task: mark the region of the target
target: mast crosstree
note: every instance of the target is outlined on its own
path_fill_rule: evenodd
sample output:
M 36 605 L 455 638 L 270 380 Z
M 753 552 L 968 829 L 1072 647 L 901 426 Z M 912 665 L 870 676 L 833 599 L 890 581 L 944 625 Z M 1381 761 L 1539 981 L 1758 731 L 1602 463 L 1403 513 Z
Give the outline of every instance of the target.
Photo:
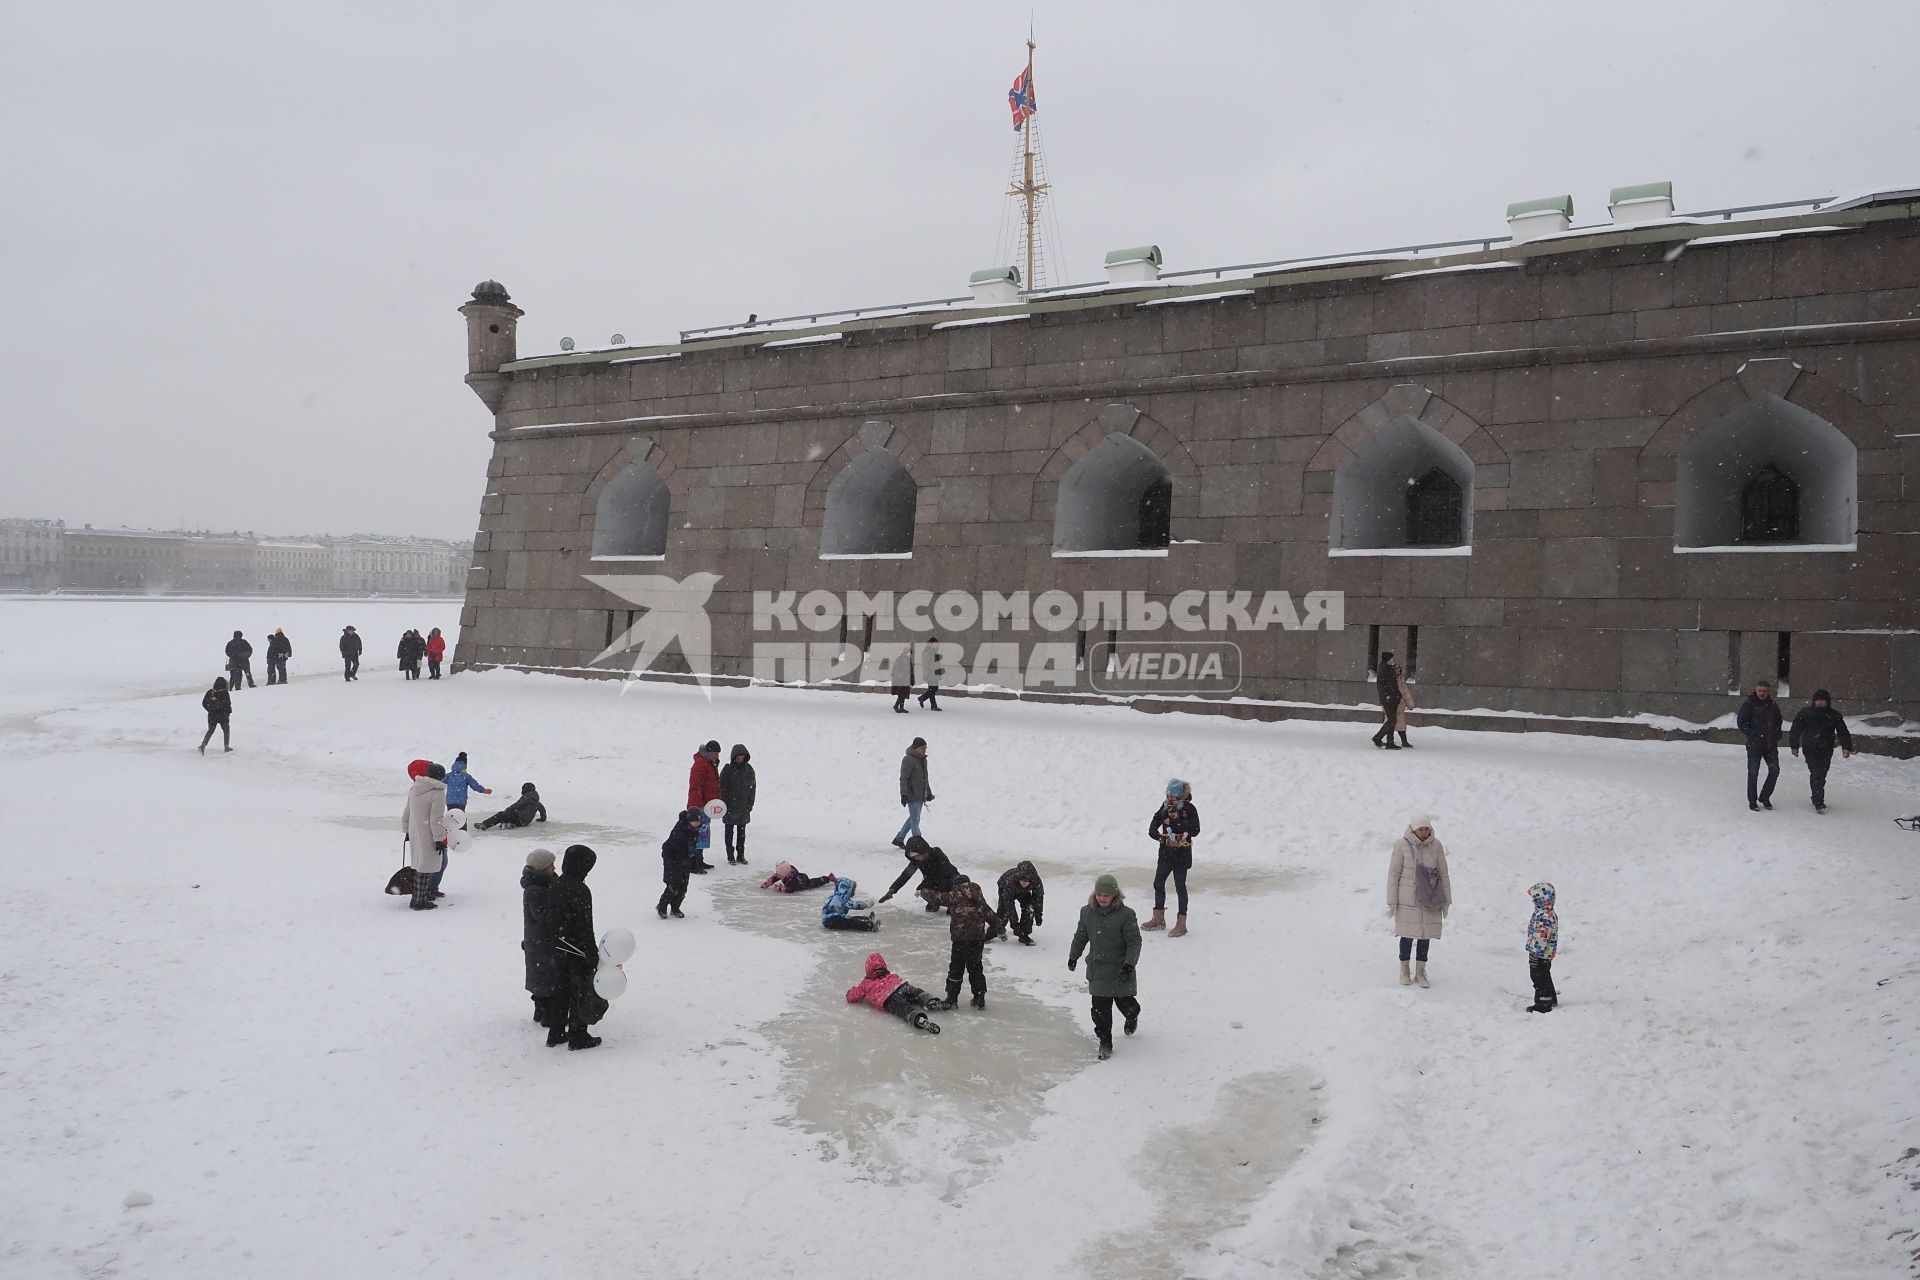
M 1011 235 L 1002 235 L 1003 260 L 1022 268 L 1022 286 L 1028 290 L 1043 286 L 1050 274 L 1047 251 L 1046 217 L 1051 189 L 1037 123 L 1037 101 L 1034 88 L 1034 57 L 1036 45 L 1031 33 L 1027 42 L 1028 56 L 1024 71 L 1016 79 L 1009 95 L 1017 138 L 1013 154 L 1008 196 L 1012 202 Z

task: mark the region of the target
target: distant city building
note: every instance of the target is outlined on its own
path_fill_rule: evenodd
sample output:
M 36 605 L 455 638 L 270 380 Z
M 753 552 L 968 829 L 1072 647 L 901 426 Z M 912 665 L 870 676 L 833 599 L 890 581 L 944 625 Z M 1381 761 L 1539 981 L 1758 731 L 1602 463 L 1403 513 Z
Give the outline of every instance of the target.
M 61 588 L 69 590 L 165 592 L 179 590 L 185 576 L 185 535 L 179 533 L 85 526 L 79 529 L 68 528 L 64 531 Z
M 321 594 L 333 591 L 333 553 L 329 547 L 317 541 L 268 541 L 258 544 L 256 567 L 260 590 L 271 593 L 294 594 Z
M 63 523 L 57 520 L 0 518 L 0 590 L 19 591 L 40 591 L 56 589 L 60 584 L 63 553 Z M 466 558 L 462 558 L 457 573 L 464 580 Z

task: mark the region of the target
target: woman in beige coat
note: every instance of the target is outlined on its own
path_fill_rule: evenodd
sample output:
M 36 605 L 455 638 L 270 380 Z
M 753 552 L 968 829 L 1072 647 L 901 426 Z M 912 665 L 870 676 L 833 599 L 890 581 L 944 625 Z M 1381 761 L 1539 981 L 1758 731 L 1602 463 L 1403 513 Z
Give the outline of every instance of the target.
M 408 864 L 414 871 L 414 890 L 410 905 L 413 910 L 434 909 L 438 873 L 443 870 L 448 831 L 445 798 L 444 768 L 440 765 L 417 761 L 408 769 L 412 780 L 401 822 L 408 843 Z M 416 772 L 417 765 L 427 765 Z
M 1405 748 L 1412 747 L 1408 738 L 1408 711 L 1415 708 L 1415 702 L 1403 668 L 1396 666 L 1395 673 L 1400 699 L 1396 710 L 1394 727 L 1398 734 L 1400 745 Z
M 1405 834 L 1393 845 L 1387 889 L 1388 914 L 1393 918 L 1399 939 L 1400 983 L 1429 987 L 1426 970 L 1430 941 L 1441 937 L 1442 925 L 1451 904 L 1451 884 L 1444 847 L 1435 834 L 1429 816 L 1422 814 L 1413 817 Z M 1414 959 L 1416 967 L 1409 973 L 1409 960 Z

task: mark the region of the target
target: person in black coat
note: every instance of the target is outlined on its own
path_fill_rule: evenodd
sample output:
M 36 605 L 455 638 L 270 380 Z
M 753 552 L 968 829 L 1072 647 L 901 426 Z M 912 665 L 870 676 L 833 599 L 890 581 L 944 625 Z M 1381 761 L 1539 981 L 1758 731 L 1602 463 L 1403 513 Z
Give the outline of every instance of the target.
M 253 649 L 240 630 L 235 630 L 232 638 L 225 646 L 230 689 L 237 691 L 243 677 L 249 687 L 255 687 L 250 667 L 250 661 Z
M 1851 733 L 1840 714 L 1832 707 L 1829 691 L 1817 688 L 1810 703 L 1799 711 L 1793 719 L 1788 740 L 1793 756 L 1804 758 L 1808 768 L 1812 803 L 1816 812 L 1825 812 L 1825 783 L 1836 744 L 1841 749 L 1843 758 L 1850 758 L 1853 752 Z
M 552 944 L 555 966 L 556 1000 L 563 1002 L 550 1025 L 547 1046 L 554 1047 L 565 1042 L 571 1051 L 600 1045 L 601 1039 L 590 1034 L 586 1003 L 593 994 L 593 978 L 599 963 L 599 950 L 593 925 L 592 892 L 583 882 L 597 861 L 597 853 L 586 845 L 574 845 L 567 847 L 562 860 L 562 873 L 547 890 L 544 922 Z
M 419 665 L 425 650 L 424 640 L 416 630 L 408 630 L 403 634 L 397 648 L 397 655 L 400 669 L 408 680 L 420 678 Z
M 266 654 L 269 685 L 288 683 L 286 665 L 292 651 L 290 640 L 284 634 L 283 630 L 277 628 L 268 640 Z
M 216 728 L 222 733 L 224 751 L 231 752 L 229 723 L 231 711 L 231 701 L 226 677 L 217 678 L 203 697 L 202 706 L 208 717 L 208 726 L 198 750 L 203 754 Z
M 1401 701 L 1400 673 L 1392 651 L 1384 651 L 1379 656 L 1376 666 L 1376 679 L 1378 696 L 1383 714 L 1383 722 L 1371 740 L 1377 748 L 1400 749 L 1400 745 L 1393 740 Z
M 344 665 L 344 677 L 347 682 L 357 680 L 357 673 L 363 649 L 363 642 L 354 626 L 349 625 L 344 628 L 339 641 L 339 649 Z
M 519 828 L 527 826 L 537 819 L 542 822 L 548 821 L 547 811 L 533 782 L 525 782 L 522 786 L 519 798 L 509 805 L 478 824 L 478 829 L 489 830 L 497 826 Z
M 1778 747 L 1782 729 L 1783 716 L 1773 696 L 1770 682 L 1760 681 L 1738 710 L 1735 723 L 1745 738 L 1747 757 L 1747 798 L 1750 810 L 1772 809 L 1770 801 L 1779 773 Z M 1764 763 L 1768 769 L 1765 782 L 1756 789 L 1760 767 Z
M 1044 884 L 1031 861 L 1024 861 L 1002 874 L 998 881 L 998 920 L 1024 945 L 1033 946 L 1032 931 L 1042 923 L 1044 899 Z
M 556 1013 L 564 1011 L 552 933 L 548 920 L 549 892 L 557 880 L 554 854 L 548 849 L 535 849 L 528 856 L 520 882 L 523 893 L 523 942 L 525 986 L 532 999 L 535 1023 L 544 1028 L 552 1029 Z
M 660 918 L 685 918 L 681 908 L 687 891 L 690 875 L 699 856 L 695 844 L 706 815 L 700 808 L 687 808 L 679 814 L 673 828 L 661 846 L 664 890 L 657 904 L 656 911 Z
M 891 899 L 917 872 L 921 877 L 920 890 L 945 893 L 955 888 L 962 877 L 942 849 L 929 845 L 922 837 L 915 835 L 906 840 L 905 848 L 908 864 L 877 902 L 884 904 Z M 931 913 L 940 910 L 938 904 L 928 903 L 925 909 Z
M 737 744 L 731 750 L 728 764 L 721 768 L 719 774 L 720 798 L 727 808 L 722 820 L 725 847 L 729 864 L 746 865 L 745 849 L 747 826 L 750 820 L 757 787 L 756 777 L 747 747 Z

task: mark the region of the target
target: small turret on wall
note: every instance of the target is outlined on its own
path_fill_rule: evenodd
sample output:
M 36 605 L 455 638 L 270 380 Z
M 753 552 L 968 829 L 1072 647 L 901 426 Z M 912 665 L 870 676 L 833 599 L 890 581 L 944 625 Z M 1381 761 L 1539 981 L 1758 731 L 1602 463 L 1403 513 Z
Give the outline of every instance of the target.
M 498 281 L 486 280 L 475 286 L 471 299 L 458 310 L 467 319 L 469 371 L 465 380 L 491 412 L 497 413 L 504 398 L 506 380 L 499 372 L 501 366 L 514 360 L 517 352 L 516 323 L 525 312 L 513 304 L 506 289 Z

